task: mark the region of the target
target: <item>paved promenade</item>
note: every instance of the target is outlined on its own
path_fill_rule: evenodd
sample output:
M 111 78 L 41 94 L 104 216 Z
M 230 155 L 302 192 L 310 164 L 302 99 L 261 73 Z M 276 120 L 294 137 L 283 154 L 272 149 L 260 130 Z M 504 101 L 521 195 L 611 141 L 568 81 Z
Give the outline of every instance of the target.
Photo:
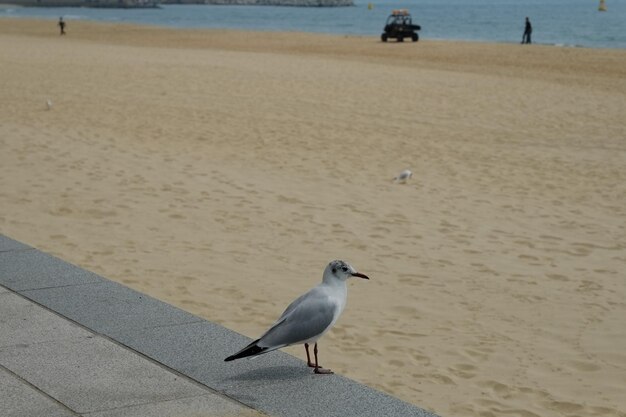
M 407 416 L 434 417 L 430 413 L 339 375 L 315 376 L 302 360 L 282 352 L 274 352 L 256 359 L 224 363 L 222 359 L 251 340 L 244 336 L 70 264 L 0 234 L 0 417 L 69 416 L 260 416 Z

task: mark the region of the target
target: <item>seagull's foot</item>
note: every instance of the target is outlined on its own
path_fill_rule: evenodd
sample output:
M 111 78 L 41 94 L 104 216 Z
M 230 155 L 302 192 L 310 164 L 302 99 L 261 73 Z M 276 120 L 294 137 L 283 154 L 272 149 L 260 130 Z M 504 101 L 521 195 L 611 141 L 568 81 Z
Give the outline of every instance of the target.
M 317 367 L 316 366 L 315 364 L 309 361 L 308 363 L 307 361 L 307 366 L 313 368 Z
M 326 369 L 321 367 L 315 367 L 314 372 L 316 374 L 335 374 L 330 369 Z

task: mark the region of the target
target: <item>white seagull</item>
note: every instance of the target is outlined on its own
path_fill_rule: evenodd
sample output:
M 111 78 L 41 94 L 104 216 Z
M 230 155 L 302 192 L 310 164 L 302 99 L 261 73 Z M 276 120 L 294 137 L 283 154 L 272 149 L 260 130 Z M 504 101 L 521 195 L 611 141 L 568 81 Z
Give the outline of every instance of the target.
M 325 369 L 319 366 L 317 352 L 317 341 L 334 325 L 345 308 L 347 296 L 346 280 L 351 277 L 369 279 L 366 275 L 359 273 L 349 264 L 340 260 L 333 260 L 324 270 L 322 283 L 305 293 L 290 304 L 276 322 L 258 339 L 248 345 L 238 352 L 226 358 L 225 362 L 246 357 L 253 357 L 291 345 L 304 344 L 307 356 L 307 365 L 314 368 L 315 374 L 332 374 L 331 369 Z M 310 362 L 309 343 L 314 343 L 314 351 L 315 363 Z
M 394 181 L 402 183 L 406 183 L 406 181 L 412 177 L 413 173 L 408 169 L 406 169 L 404 170 L 397 175 L 399 176 L 394 177 Z
M 46 101 L 47 110 L 51 110 L 53 105 L 52 100 L 48 98 Z

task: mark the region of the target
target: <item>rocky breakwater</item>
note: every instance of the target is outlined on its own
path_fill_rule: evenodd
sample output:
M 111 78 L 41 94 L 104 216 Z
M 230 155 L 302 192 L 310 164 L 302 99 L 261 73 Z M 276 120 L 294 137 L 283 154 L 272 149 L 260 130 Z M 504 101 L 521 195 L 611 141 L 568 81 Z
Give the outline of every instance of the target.
M 106 8 L 155 8 L 162 4 L 171 4 L 196 5 L 200 4 L 213 5 L 244 5 L 277 6 L 312 7 L 337 7 L 354 6 L 353 0 L 3 0 L 3 4 L 12 4 L 27 7 L 83 7 Z
M 338 7 L 353 6 L 354 4 L 353 0 L 165 0 L 160 4 L 196 4 L 219 5 L 248 5 L 271 6 L 283 6 L 306 7 Z
M 82 7 L 105 8 L 157 8 L 160 2 L 157 0 L 3 0 L 1 3 L 17 5 L 25 7 Z

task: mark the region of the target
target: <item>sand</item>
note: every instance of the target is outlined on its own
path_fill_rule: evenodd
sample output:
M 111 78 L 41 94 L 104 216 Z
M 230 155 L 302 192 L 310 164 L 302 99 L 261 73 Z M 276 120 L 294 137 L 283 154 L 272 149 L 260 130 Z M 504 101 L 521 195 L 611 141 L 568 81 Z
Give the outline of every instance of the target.
M 444 416 L 626 416 L 626 51 L 456 42 L 382 43 L 376 38 L 326 35 L 176 30 L 69 21 L 67 37 L 59 37 L 55 21 L 1 20 L 0 39 L 0 232 L 249 336 L 259 336 L 293 298 L 319 282 L 324 267 L 331 259 L 345 259 L 373 279 L 349 283 L 348 307 L 336 327 L 320 343 L 321 365 Z M 406 167 L 415 173 L 407 184 L 394 184 L 391 179 Z M 301 346 L 286 350 L 304 358 Z

